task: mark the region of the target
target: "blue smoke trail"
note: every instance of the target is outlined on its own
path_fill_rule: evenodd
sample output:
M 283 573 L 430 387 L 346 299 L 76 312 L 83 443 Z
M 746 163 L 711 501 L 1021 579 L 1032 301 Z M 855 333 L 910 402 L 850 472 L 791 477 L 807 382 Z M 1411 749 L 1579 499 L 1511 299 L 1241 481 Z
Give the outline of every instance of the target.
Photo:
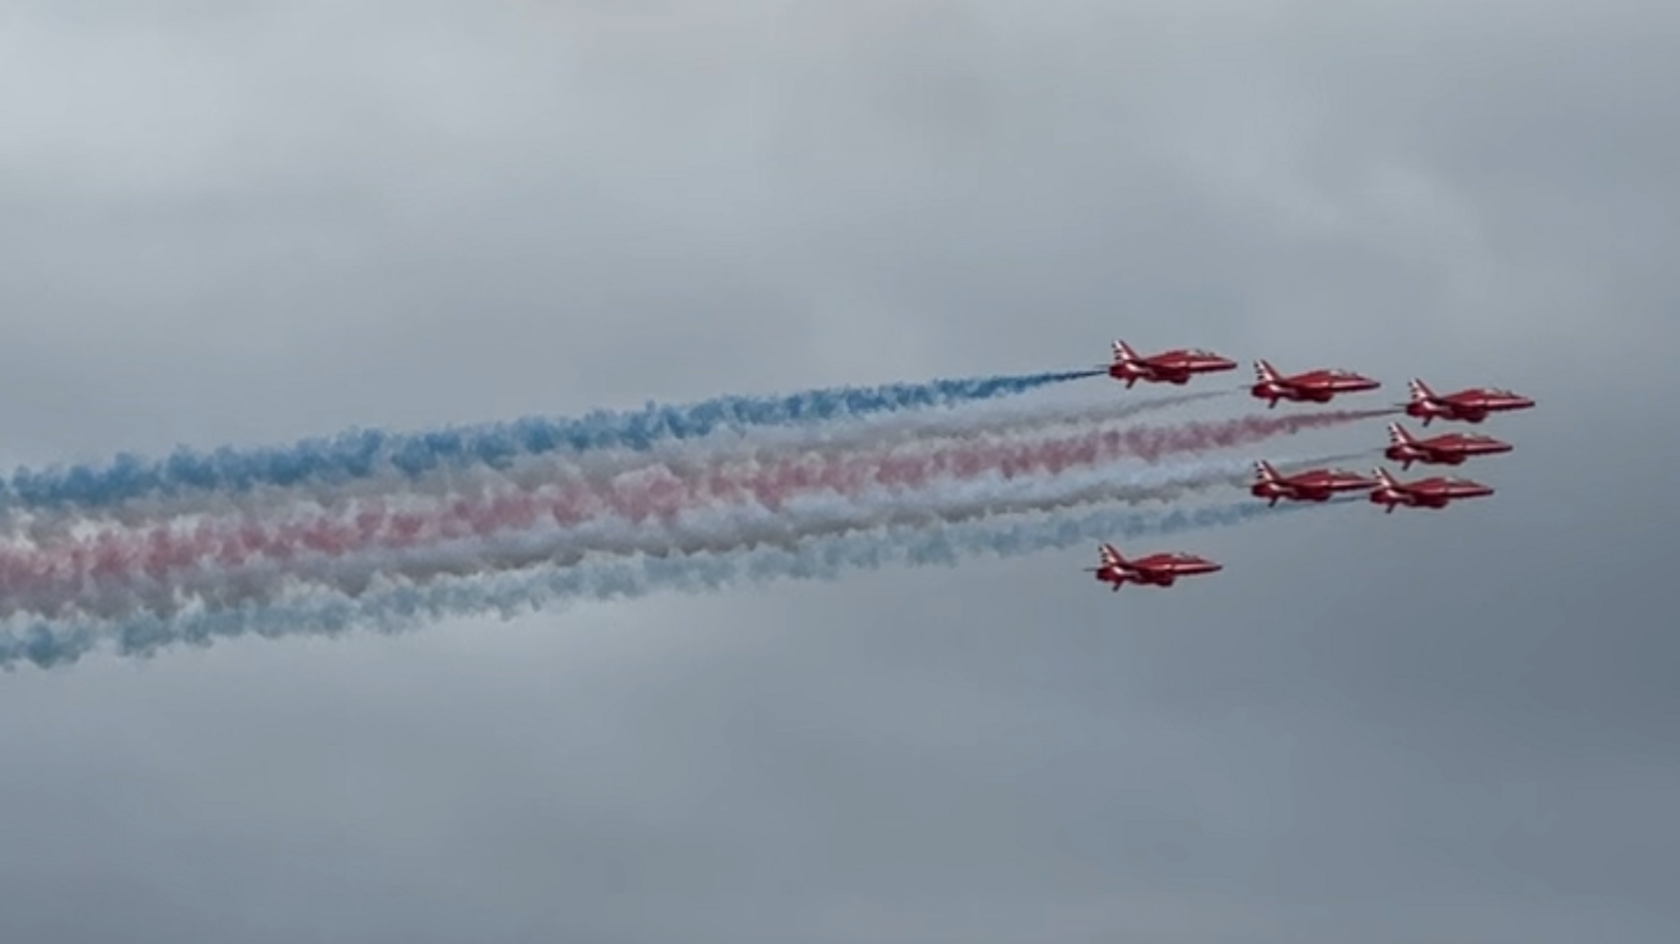
M 1143 512 L 1109 509 L 1081 514 L 1021 515 L 943 525 L 907 525 L 797 541 L 784 546 L 762 546 L 743 552 L 590 558 L 569 567 L 466 577 L 449 577 L 423 583 L 387 581 L 360 598 L 317 592 L 279 605 L 191 611 L 168 619 L 150 615 L 109 622 L 92 619 L 59 622 L 39 621 L 0 630 L 0 665 L 10 670 L 23 661 L 47 668 L 72 664 L 108 640 L 119 656 L 149 656 L 173 644 L 208 645 L 216 639 L 253 634 L 271 638 L 299 635 L 339 636 L 361 626 L 387 633 L 402 632 L 428 620 L 497 613 L 506 618 L 568 600 L 619 600 L 643 598 L 657 592 L 712 592 L 740 582 L 765 583 L 779 579 L 832 580 L 854 570 L 875 570 L 888 566 L 949 566 L 980 556 L 1016 557 L 1101 540 L 1118 540 L 1239 524 L 1356 500 L 1340 499 L 1320 504 L 1282 504 L 1275 508 L 1251 501 L 1168 512 Z
M 330 439 L 303 440 L 290 446 L 239 450 L 226 447 L 207 453 L 182 448 L 160 461 L 123 453 L 104 466 L 84 465 L 42 470 L 19 469 L 0 488 L 0 508 L 77 506 L 91 509 L 143 496 L 214 490 L 239 493 L 261 486 L 287 487 L 308 483 L 337 484 L 392 469 L 412 477 L 436 470 L 482 464 L 499 469 L 518 457 L 568 450 L 583 451 L 610 449 L 645 451 L 662 441 L 696 439 L 722 430 L 801 425 L 970 403 L 1023 394 L 1042 387 L 1103 374 L 1101 370 L 1076 371 L 822 389 L 781 396 L 725 396 L 689 405 L 665 406 L 651 403 L 637 412 L 596 411 L 577 418 L 533 418 L 408 434 L 356 429 Z

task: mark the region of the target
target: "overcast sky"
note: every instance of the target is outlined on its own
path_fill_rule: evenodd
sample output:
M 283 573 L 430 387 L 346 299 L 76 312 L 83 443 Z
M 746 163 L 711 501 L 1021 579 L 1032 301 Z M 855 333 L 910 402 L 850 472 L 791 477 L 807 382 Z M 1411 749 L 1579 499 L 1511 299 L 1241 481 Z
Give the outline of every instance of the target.
M 1680 694 L 1673 612 L 1676 310 L 1680 303 L 1679 7 L 1626 0 L 1368 3 L 853 0 L 671 2 L 0 0 L 0 458 L 7 468 L 176 446 L 275 443 L 361 424 L 409 427 L 823 385 L 1090 365 L 1120 336 L 1143 348 L 1202 345 L 1296 369 L 1327 363 L 1440 386 L 1511 385 L 1541 407 L 1488 425 L 1519 448 L 1474 469 L 1499 495 L 1440 515 L 1349 509 L 1170 539 L 1229 568 L 1174 592 L 1110 595 L 1090 586 L 1088 551 L 451 624 L 395 638 L 260 641 L 0 676 L 0 940 L 67 942 L 610 942 L 766 944 L 1662 942 L 1680 940 Z

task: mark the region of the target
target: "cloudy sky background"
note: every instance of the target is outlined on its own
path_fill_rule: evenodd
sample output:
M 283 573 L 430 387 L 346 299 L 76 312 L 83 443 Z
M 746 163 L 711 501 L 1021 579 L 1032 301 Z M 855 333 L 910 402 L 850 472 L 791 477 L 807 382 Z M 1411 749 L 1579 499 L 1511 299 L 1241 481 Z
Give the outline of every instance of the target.
M 425 0 L 130 4 L 8 0 L 0 10 L 0 452 L 6 468 L 192 445 L 276 443 L 354 425 L 423 426 L 742 392 L 1088 365 L 1119 335 L 1144 348 L 1197 344 L 1295 369 L 1328 362 L 1442 386 L 1512 385 L 1542 407 L 1489 425 L 1520 448 L 1475 470 L 1500 496 L 1441 515 L 1330 513 L 1172 539 L 1230 567 L 1180 592 L 1113 597 L 1086 583 L 1084 552 L 493 620 L 455 622 L 405 637 L 239 644 L 0 677 L 0 939 L 74 941 L 1110 942 L 1672 942 L 1680 930 L 1671 877 L 1680 871 L 1680 690 L 1673 685 L 1674 351 L 1679 340 L 1679 8 L 1612 2 L 1174 3 L 715 0 L 712 4 Z

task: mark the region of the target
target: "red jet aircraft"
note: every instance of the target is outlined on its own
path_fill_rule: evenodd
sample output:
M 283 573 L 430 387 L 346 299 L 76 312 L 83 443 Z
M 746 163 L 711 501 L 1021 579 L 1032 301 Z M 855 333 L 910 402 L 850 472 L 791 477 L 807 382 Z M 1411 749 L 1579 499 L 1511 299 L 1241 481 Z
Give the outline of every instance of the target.
M 1196 374 L 1233 370 L 1238 366 L 1236 362 L 1210 351 L 1201 349 L 1177 349 L 1142 358 L 1125 341 L 1115 340 L 1113 344 L 1113 361 L 1108 367 L 1108 373 L 1114 379 L 1124 381 L 1129 390 L 1138 381 L 1184 385 Z
M 1405 483 L 1397 481 L 1386 469 L 1379 468 L 1374 471 L 1380 483 L 1370 494 L 1370 502 L 1387 505 L 1385 513 L 1392 513 L 1397 504 L 1411 507 L 1437 509 L 1446 507 L 1448 503 L 1455 500 L 1494 495 L 1494 488 L 1468 479 L 1438 477 Z
M 1390 444 L 1385 451 L 1385 457 L 1402 464 L 1402 469 L 1408 469 L 1413 462 L 1457 466 L 1470 457 L 1510 452 L 1514 447 L 1510 444 L 1484 434 L 1470 433 L 1451 433 L 1420 440 L 1414 437 L 1398 423 L 1390 423 L 1388 427 Z
M 1527 409 L 1535 406 L 1535 401 L 1506 389 L 1486 388 L 1469 388 L 1446 395 L 1438 395 L 1420 379 L 1414 378 L 1409 381 L 1410 399 L 1404 406 L 1407 414 L 1422 421 L 1426 428 L 1434 418 L 1480 424 L 1490 413 Z
M 1353 472 L 1339 469 L 1315 469 L 1284 477 L 1268 462 L 1262 460 L 1255 463 L 1257 481 L 1251 488 L 1251 495 L 1268 500 L 1270 505 L 1275 506 L 1280 499 L 1325 502 L 1338 493 L 1352 491 L 1368 491 L 1378 485 L 1376 480 Z
M 1269 408 L 1275 408 L 1280 400 L 1297 402 L 1329 403 L 1335 395 L 1375 390 L 1381 386 L 1378 381 L 1351 371 L 1340 369 L 1319 369 L 1287 376 L 1281 375 L 1266 359 L 1253 362 L 1257 381 L 1249 390 L 1255 398 L 1269 400 Z
M 1171 588 L 1179 577 L 1219 572 L 1223 569 L 1222 565 L 1194 555 L 1182 553 L 1159 553 L 1129 561 L 1122 557 L 1111 543 L 1099 544 L 1100 567 L 1085 569 L 1093 573 L 1098 581 L 1111 583 L 1113 592 L 1117 592 L 1125 582 Z

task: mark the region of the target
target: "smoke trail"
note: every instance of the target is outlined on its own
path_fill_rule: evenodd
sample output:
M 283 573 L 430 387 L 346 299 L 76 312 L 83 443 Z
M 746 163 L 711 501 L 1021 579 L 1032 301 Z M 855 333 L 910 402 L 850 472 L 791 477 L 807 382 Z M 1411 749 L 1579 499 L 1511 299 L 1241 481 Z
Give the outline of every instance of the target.
M 1206 392 L 1173 395 L 1145 400 L 1108 400 L 1097 404 L 1035 403 L 1019 409 L 993 408 L 982 411 L 943 410 L 869 417 L 854 421 L 798 427 L 739 429 L 694 440 L 657 442 L 641 452 L 610 450 L 521 455 L 497 466 L 466 464 L 411 476 L 380 466 L 364 477 L 331 482 L 310 480 L 296 487 L 258 484 L 241 491 L 191 491 L 169 495 L 153 492 L 89 508 L 70 503 L 54 505 L 7 504 L 0 499 L 0 534 L 26 535 L 37 544 L 60 540 L 70 531 L 97 518 L 134 529 L 147 521 L 191 515 L 264 516 L 309 505 L 327 513 L 343 511 L 353 503 L 402 493 L 441 498 L 448 496 L 488 497 L 514 487 L 531 491 L 573 477 L 604 484 L 615 476 L 665 465 L 692 467 L 747 456 L 757 461 L 838 456 L 850 449 L 901 446 L 921 449 L 948 447 L 963 441 L 1103 423 L 1226 395 Z
M 272 599 L 292 580 L 319 582 L 353 594 L 384 572 L 424 577 L 572 562 L 590 551 L 623 554 L 664 550 L 683 552 L 734 550 L 771 540 L 909 523 L 951 522 L 990 515 L 1097 503 L 1163 501 L 1216 486 L 1246 484 L 1252 467 L 1246 459 L 1117 473 L 1101 469 L 1057 477 L 1015 477 L 994 471 L 918 493 L 876 483 L 841 495 L 817 491 L 790 494 L 777 504 L 698 504 L 657 517 L 628 518 L 622 514 L 570 515 L 563 506 L 520 497 L 483 508 L 461 501 L 429 513 L 405 515 L 394 529 L 386 517 L 371 511 L 349 520 L 316 522 L 306 529 L 268 531 L 254 524 L 239 530 L 204 528 L 186 534 L 158 528 L 129 543 L 113 538 L 43 555 L 20 549 L 0 554 L 0 618 L 27 611 L 53 616 L 76 611 L 112 616 L 138 607 L 168 614 L 198 600 Z
M 749 441 L 745 429 L 726 439 L 720 437 L 713 449 L 726 449 L 732 453 L 746 445 L 779 455 L 788 452 L 836 450 L 863 447 L 879 448 L 931 439 L 959 439 L 1005 435 L 1032 430 L 1043 431 L 1059 426 L 1075 426 L 1111 422 L 1229 396 L 1229 391 L 1204 391 L 1135 399 L 1105 399 L 1091 403 L 1048 402 L 987 405 L 984 409 L 901 414 L 867 418 L 857 422 L 793 428 L 753 430 Z
M 849 571 L 875 570 L 888 566 L 950 566 L 978 556 L 1014 557 L 1101 540 L 1119 541 L 1202 528 L 1223 527 L 1346 502 L 1339 499 L 1322 505 L 1281 505 L 1276 508 L 1245 502 L 1187 510 L 1147 513 L 1107 509 L 1071 517 L 1066 515 L 942 524 L 932 528 L 902 526 L 835 537 L 804 538 L 734 554 L 711 552 L 583 560 L 574 566 L 421 582 L 383 577 L 357 600 L 305 586 L 274 606 L 250 605 L 218 610 L 197 609 L 169 618 L 145 615 L 114 622 L 88 617 L 0 626 L 0 665 L 10 670 L 25 661 L 45 668 L 72 664 L 108 640 L 118 656 L 150 656 L 174 644 L 209 645 L 215 640 L 252 634 L 275 638 L 299 635 L 338 636 L 359 627 L 390 634 L 412 629 L 429 620 L 496 613 L 506 618 L 571 600 L 628 600 L 663 592 L 717 591 L 738 583 L 764 583 L 780 579 L 833 580 Z
M 691 505 L 715 501 L 756 501 L 777 507 L 794 491 L 822 488 L 846 494 L 871 485 L 922 486 L 937 478 L 965 478 L 997 471 L 1006 477 L 1053 472 L 1135 456 L 1156 463 L 1166 456 L 1255 443 L 1279 435 L 1359 421 L 1384 411 L 1328 411 L 1302 415 L 1262 415 L 1173 426 L 1091 430 L 1059 439 L 1011 442 L 1005 436 L 1018 428 L 1014 422 L 965 428 L 971 434 L 914 443 L 901 452 L 850 453 L 828 444 L 719 453 L 720 465 L 676 453 L 628 467 L 590 457 L 531 465 L 510 474 L 481 469 L 474 474 L 441 476 L 411 489 L 385 478 L 367 479 L 370 493 L 323 506 L 304 497 L 290 501 L 292 514 L 321 508 L 314 522 L 291 521 L 279 528 L 287 537 L 277 537 L 249 521 L 270 508 L 231 507 L 209 500 L 171 510 L 183 515 L 218 514 L 237 523 L 197 524 L 195 541 L 240 542 L 252 548 L 288 540 L 321 543 L 344 543 L 336 534 L 349 526 L 331 520 L 333 514 L 355 514 L 357 531 L 379 531 L 381 542 L 411 543 L 422 539 L 415 513 L 401 511 L 402 497 L 418 496 L 455 501 L 459 516 L 525 518 L 544 513 L 566 523 L 609 512 L 637 520 L 674 514 Z M 142 531 L 138 505 L 124 535 L 120 526 L 88 531 L 95 522 L 72 510 L 47 523 L 36 519 L 26 531 L 42 553 L 77 554 L 97 546 L 100 559 L 135 556 L 137 542 L 162 555 L 180 531 L 161 525 Z M 1060 425 L 1108 415 L 1109 406 L 1034 413 L 1033 421 Z M 6 551 L 0 547 L 0 575 L 8 568 Z M 432 516 L 433 527 L 448 528 L 449 520 Z M 269 496 L 262 504 L 280 508 L 280 499 Z M 368 515 L 384 515 L 376 524 Z
M 98 507 L 146 495 L 206 491 L 245 492 L 262 485 L 288 487 L 310 483 L 339 483 L 388 469 L 406 476 L 478 463 L 498 468 L 519 455 L 610 449 L 645 451 L 661 441 L 695 439 L 725 429 L 805 425 L 866 416 L 964 404 L 1023 394 L 1038 388 L 1102 374 L 1101 369 L 814 390 L 785 396 L 727 396 L 684 406 L 648 405 L 639 412 L 598 411 L 573 419 L 529 419 L 411 434 L 356 429 L 332 439 L 304 440 L 289 447 L 240 450 L 225 447 L 209 453 L 180 449 L 164 461 L 121 455 L 105 466 L 79 465 L 61 469 L 16 471 L 4 490 L 5 505 Z
M 37 569 L 20 576 L 10 572 L 0 606 L 0 618 L 28 612 L 55 618 L 77 614 L 113 617 L 140 610 L 167 615 L 198 604 L 220 607 L 251 600 L 278 601 L 295 583 L 313 583 L 357 596 L 385 574 L 421 579 L 574 564 L 591 552 L 612 554 L 724 552 L 775 542 L 894 525 L 931 525 L 1023 511 L 1048 510 L 1098 503 L 1167 501 L 1192 492 L 1246 481 L 1247 463 L 1224 462 L 1172 469 L 1151 469 L 1121 477 L 1094 473 L 1051 479 L 1002 480 L 994 478 L 960 483 L 930 495 L 884 491 L 849 499 L 821 494 L 802 496 L 779 511 L 756 506 L 702 508 L 657 524 L 634 525 L 616 517 L 596 518 L 572 527 L 548 520 L 508 529 L 503 522 L 480 522 L 471 529 L 436 542 L 343 555 L 333 548 L 287 547 L 265 557 L 232 562 L 222 552 L 182 545 L 170 548 L 167 559 L 151 558 L 147 568 L 116 565 L 95 568 Z
M 19 579 L 48 572 L 72 581 L 128 569 L 141 569 L 155 576 L 213 554 L 224 565 L 244 564 L 254 556 L 292 557 L 304 549 L 340 555 L 370 548 L 405 547 L 467 534 L 485 538 L 498 529 L 527 528 L 547 520 L 571 526 L 601 515 L 616 515 L 638 524 L 713 503 L 756 503 L 778 510 L 797 494 L 823 490 L 852 498 L 872 488 L 924 488 L 938 482 L 994 475 L 1007 479 L 1066 471 L 1138 456 L 1153 462 L 1173 453 L 1195 453 L 1366 418 L 1366 412 L 1348 411 L 1291 416 L 1257 416 L 1221 422 L 1092 431 L 1066 438 L 1021 442 L 968 442 L 921 453 L 811 454 L 807 461 L 736 462 L 717 467 L 654 466 L 635 476 L 596 482 L 575 477 L 544 483 L 524 492 L 447 499 L 448 507 L 407 510 L 382 501 L 368 503 L 343 516 L 324 515 L 267 526 L 251 521 L 196 521 L 185 530 L 165 524 L 135 531 L 108 529 L 85 537 L 42 541 L 19 550 L 0 546 L 0 590 L 15 589 Z
M 866 483 L 919 487 L 942 477 L 964 478 L 995 472 L 1007 477 L 1029 474 L 1051 473 L 1128 458 L 1140 458 L 1152 464 L 1172 455 L 1192 454 L 1261 442 L 1274 437 L 1346 424 L 1381 415 L 1388 411 L 1331 411 L 1300 415 L 1261 415 L 1214 422 L 1192 422 L 1175 426 L 1099 429 L 1061 438 L 1028 440 L 976 439 L 927 451 L 855 455 L 812 452 L 802 461 L 732 463 L 731 472 L 713 473 L 699 481 L 698 490 L 715 496 L 749 494 L 774 507 L 790 491 L 817 488 L 846 492 Z M 697 488 L 694 479 L 678 476 L 689 489 Z

